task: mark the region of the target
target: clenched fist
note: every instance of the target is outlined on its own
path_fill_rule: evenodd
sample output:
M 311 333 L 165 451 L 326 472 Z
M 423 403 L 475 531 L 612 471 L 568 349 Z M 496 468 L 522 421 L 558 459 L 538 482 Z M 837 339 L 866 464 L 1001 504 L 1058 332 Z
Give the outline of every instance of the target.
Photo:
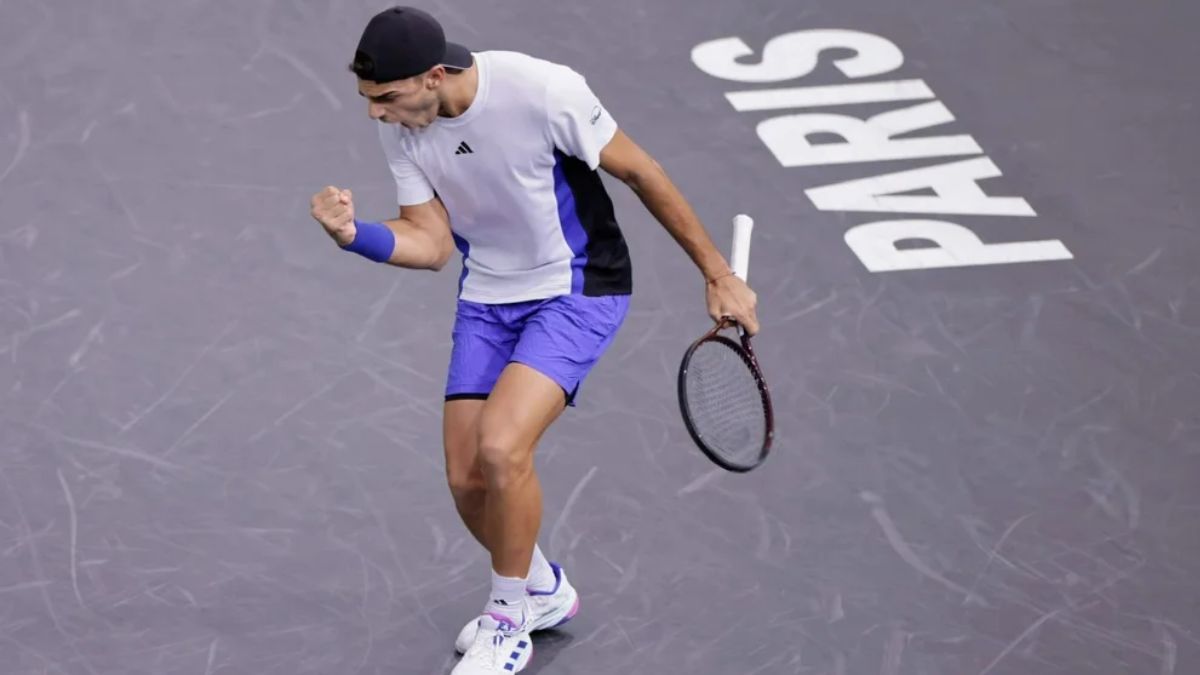
M 351 191 L 342 189 L 332 186 L 328 186 L 314 195 L 311 200 L 311 216 L 318 221 L 339 246 L 347 246 L 353 241 L 357 233 L 357 229 L 354 222 L 354 210 Z

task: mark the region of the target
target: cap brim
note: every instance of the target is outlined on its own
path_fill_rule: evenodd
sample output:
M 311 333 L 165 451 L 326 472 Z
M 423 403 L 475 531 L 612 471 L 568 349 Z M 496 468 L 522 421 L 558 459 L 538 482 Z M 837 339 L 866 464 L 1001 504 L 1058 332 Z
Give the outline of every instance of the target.
M 441 61 L 441 65 L 453 68 L 462 69 L 469 69 L 473 64 L 473 56 L 469 49 L 456 43 L 447 42 L 445 55 Z

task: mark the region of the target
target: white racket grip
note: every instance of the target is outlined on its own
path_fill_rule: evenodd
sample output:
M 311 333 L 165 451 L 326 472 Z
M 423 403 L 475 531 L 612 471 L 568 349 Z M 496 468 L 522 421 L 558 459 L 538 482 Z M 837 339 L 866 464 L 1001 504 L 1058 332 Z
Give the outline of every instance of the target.
M 731 263 L 734 273 L 744 281 L 748 280 L 750 243 L 754 222 L 752 218 L 744 214 L 739 214 L 733 218 L 733 239 L 731 251 Z

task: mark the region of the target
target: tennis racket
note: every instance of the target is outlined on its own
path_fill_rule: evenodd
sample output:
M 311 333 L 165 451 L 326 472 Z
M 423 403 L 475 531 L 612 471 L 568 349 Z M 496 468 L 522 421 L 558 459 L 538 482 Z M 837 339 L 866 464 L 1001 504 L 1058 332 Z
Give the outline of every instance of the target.
M 774 431 L 773 412 L 769 392 L 753 350 L 750 337 L 733 319 L 724 319 L 690 345 L 683 357 L 678 374 L 678 396 L 684 422 L 692 438 L 701 451 L 718 466 L 733 472 L 747 472 L 762 464 L 770 452 Z M 744 214 L 734 217 L 734 233 L 731 257 L 734 273 L 745 282 L 748 275 L 749 250 L 753 220 Z M 735 327 L 740 338 L 736 341 L 721 332 Z

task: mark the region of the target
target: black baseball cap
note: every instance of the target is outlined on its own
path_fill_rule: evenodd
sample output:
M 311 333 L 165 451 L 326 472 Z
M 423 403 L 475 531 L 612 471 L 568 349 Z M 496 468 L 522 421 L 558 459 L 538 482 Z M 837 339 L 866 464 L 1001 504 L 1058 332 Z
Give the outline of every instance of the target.
M 412 7 L 396 6 L 376 14 L 367 24 L 360 39 L 351 68 L 361 79 L 382 83 L 405 79 L 425 72 L 437 65 L 466 70 L 473 64 L 472 53 L 464 46 L 446 41 L 443 27 L 430 14 Z

